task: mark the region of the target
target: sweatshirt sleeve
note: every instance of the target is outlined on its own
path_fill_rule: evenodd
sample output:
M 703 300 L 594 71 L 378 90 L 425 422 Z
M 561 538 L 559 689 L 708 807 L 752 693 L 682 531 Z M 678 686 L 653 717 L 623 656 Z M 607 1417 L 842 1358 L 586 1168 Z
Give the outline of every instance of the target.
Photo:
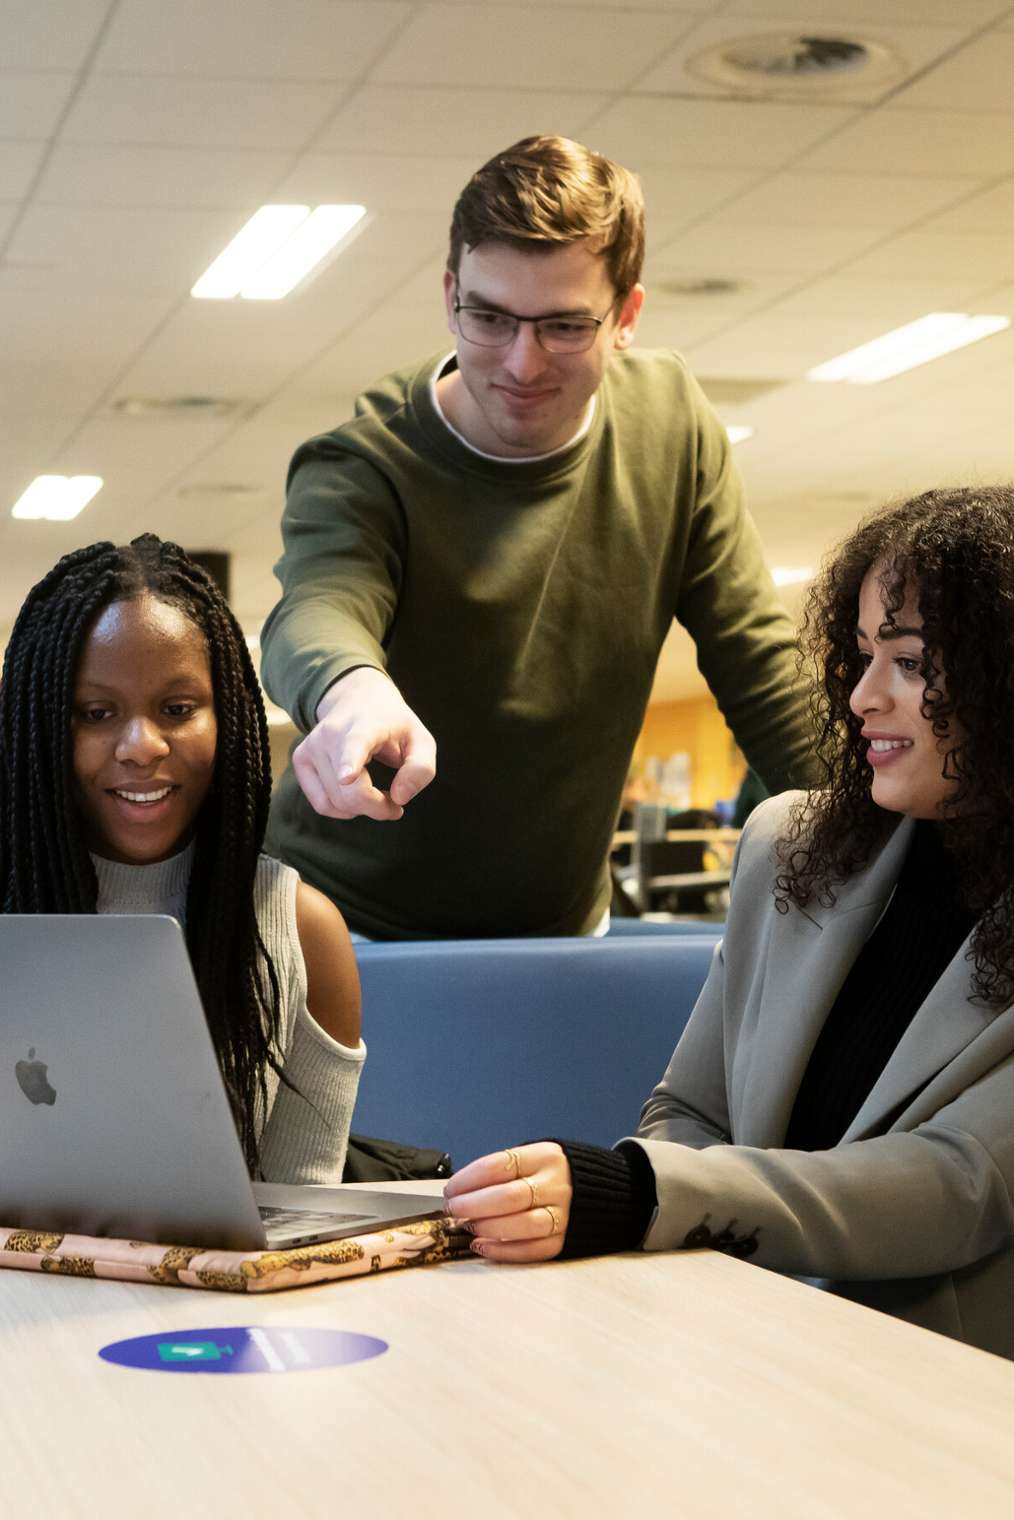
M 695 381 L 688 376 L 691 396 L 696 405 L 697 445 L 696 497 L 688 550 L 675 608 L 676 615 L 694 639 L 700 669 L 741 749 L 771 793 L 814 781 L 813 732 L 796 667 L 797 648 L 793 624 L 779 598 L 763 554 L 757 531 L 744 503 L 742 487 L 725 430 Z
M 405 527 L 400 505 L 389 482 L 373 464 L 345 448 L 338 439 L 330 435 L 310 441 L 296 453 L 290 470 L 287 502 L 282 522 L 283 556 L 274 569 L 282 585 L 282 597 L 268 617 L 261 636 L 263 680 L 268 693 L 305 733 L 314 726 L 317 703 L 329 687 L 344 674 L 359 666 L 385 667 L 384 643 L 394 617 L 401 586 L 405 551 Z

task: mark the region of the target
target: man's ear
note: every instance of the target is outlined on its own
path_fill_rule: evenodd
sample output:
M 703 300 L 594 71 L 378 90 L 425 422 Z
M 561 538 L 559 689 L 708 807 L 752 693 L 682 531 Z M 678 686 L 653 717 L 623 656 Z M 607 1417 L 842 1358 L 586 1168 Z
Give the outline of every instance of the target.
M 443 277 L 443 287 L 448 326 L 451 332 L 456 334 L 457 330 L 454 311 L 454 304 L 456 293 L 457 281 L 455 273 L 449 269 L 445 269 Z
M 613 341 L 614 348 L 620 350 L 626 349 L 633 343 L 637 325 L 644 301 L 645 291 L 641 284 L 636 284 L 624 299 L 614 332 Z

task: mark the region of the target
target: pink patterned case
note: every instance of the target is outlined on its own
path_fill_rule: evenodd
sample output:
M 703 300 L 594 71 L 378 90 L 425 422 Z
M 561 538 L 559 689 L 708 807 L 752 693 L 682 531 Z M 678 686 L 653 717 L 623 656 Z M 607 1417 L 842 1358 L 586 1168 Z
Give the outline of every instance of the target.
M 364 1235 L 279 1251 L 237 1252 L 0 1227 L 0 1267 L 39 1271 L 58 1275 L 103 1278 L 244 1293 L 268 1292 L 373 1273 L 399 1267 L 421 1266 L 467 1254 L 471 1236 L 439 1219 L 418 1221 Z

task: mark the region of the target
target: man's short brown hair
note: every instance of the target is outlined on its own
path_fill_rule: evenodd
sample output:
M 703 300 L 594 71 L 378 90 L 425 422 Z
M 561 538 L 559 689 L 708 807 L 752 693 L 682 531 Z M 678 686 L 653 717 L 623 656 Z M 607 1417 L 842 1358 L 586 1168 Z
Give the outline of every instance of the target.
M 533 136 L 521 140 L 495 156 L 472 176 L 455 205 L 451 224 L 448 268 L 456 275 L 463 250 L 491 240 L 535 252 L 588 239 L 604 257 L 618 297 L 625 297 L 639 280 L 644 256 L 644 205 L 639 179 L 630 171 L 570 139 L 554 136 Z

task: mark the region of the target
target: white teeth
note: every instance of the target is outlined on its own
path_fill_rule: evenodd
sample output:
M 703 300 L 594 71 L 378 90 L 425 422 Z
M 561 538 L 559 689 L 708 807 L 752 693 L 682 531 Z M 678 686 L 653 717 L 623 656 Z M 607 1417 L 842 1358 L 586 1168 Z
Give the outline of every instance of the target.
M 884 753 L 896 749 L 911 747 L 912 741 L 902 740 L 873 739 L 869 741 L 870 749 L 877 753 Z
M 115 789 L 115 795 L 135 803 L 149 803 L 158 801 L 169 795 L 172 787 L 166 787 L 157 791 L 147 792 L 131 792 L 119 789 Z

